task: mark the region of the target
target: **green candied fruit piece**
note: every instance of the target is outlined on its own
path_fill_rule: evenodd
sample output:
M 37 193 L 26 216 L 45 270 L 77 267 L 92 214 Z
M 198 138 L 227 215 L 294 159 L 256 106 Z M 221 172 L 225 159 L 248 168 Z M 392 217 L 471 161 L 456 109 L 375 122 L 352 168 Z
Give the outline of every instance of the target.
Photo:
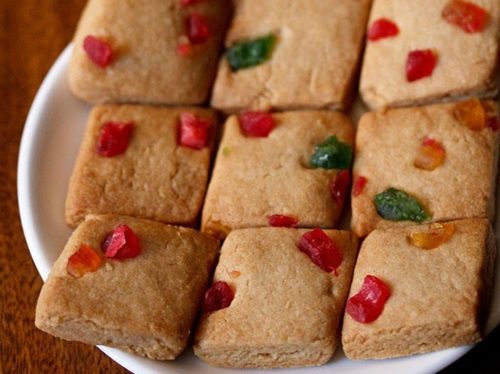
M 310 160 L 310 166 L 314 168 L 335 169 L 348 169 L 350 166 L 352 158 L 352 150 L 351 146 L 342 142 L 335 136 L 329 136 L 324 142 L 317 145 L 313 154 Z
M 272 54 L 273 49 L 276 42 L 276 35 L 270 34 L 259 38 L 238 42 L 227 50 L 226 57 L 231 68 L 234 71 L 251 67 L 261 64 L 270 59 Z
M 378 214 L 383 218 L 388 220 L 397 221 L 410 220 L 408 221 L 422 222 L 430 218 L 430 216 L 421 205 L 416 198 L 403 191 L 393 188 L 389 188 L 375 196 L 374 201 Z

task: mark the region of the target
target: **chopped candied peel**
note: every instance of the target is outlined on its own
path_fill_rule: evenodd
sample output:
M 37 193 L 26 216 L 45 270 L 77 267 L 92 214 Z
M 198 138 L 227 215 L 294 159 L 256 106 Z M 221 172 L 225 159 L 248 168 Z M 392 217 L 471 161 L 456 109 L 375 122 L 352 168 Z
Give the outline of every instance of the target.
M 239 114 L 238 117 L 240 127 L 245 136 L 252 137 L 267 137 L 274 128 L 275 126 L 275 122 L 274 118 L 271 114 L 267 112 L 257 111 L 247 111 Z
M 487 114 L 485 108 L 481 102 L 478 98 L 473 98 L 468 100 L 460 102 L 455 105 L 453 109 L 453 114 L 457 121 L 463 125 L 474 131 L 480 131 L 487 127 Z
M 346 306 L 346 313 L 350 315 L 355 321 L 362 323 L 370 323 L 376 320 L 382 313 L 386 302 L 390 296 L 390 289 L 382 280 L 372 275 L 367 275 L 364 279 L 362 286 L 359 292 L 348 299 Z
M 368 181 L 366 177 L 362 176 L 358 176 L 355 181 L 353 187 L 352 193 L 354 197 L 357 197 L 362 194 L 365 186 L 367 182 Z
M 84 38 L 83 44 L 83 48 L 89 59 L 96 65 L 101 68 L 105 68 L 110 65 L 113 59 L 113 51 L 111 46 L 109 43 L 102 39 L 92 35 L 89 35 Z
M 299 221 L 297 217 L 278 214 L 274 214 L 276 215 L 271 215 L 267 217 L 268 222 L 270 226 L 277 227 L 296 227 Z
M 380 18 L 372 23 L 368 30 L 367 36 L 368 40 L 372 41 L 376 41 L 382 39 L 397 36 L 399 33 L 399 28 L 395 23 L 388 19 L 384 18 Z
M 208 24 L 208 22 L 205 17 L 197 13 L 194 12 L 188 17 L 186 25 L 187 34 L 189 41 L 193 44 L 202 44 L 206 42 L 209 38 L 211 34 Z
M 122 154 L 127 150 L 131 134 L 134 127 L 134 122 L 121 123 L 117 122 L 106 122 L 102 127 L 96 146 L 96 151 L 100 156 L 107 157 L 113 157 Z
M 101 266 L 102 260 L 98 253 L 87 244 L 82 244 L 78 250 L 69 257 L 66 268 L 68 274 L 74 277 L 81 277 L 89 272 L 94 272 Z
M 489 14 L 486 10 L 471 2 L 460 0 L 450 0 L 443 9 L 442 14 L 442 18 L 449 23 L 458 27 L 467 33 L 474 33 L 481 32 L 486 28 L 489 18 Z
M 408 239 L 409 243 L 416 247 L 423 249 L 434 249 L 447 242 L 456 231 L 456 226 L 452 223 L 434 223 L 429 226 L 427 230 L 416 229 L 408 235 Z
M 138 238 L 130 227 L 124 224 L 118 224 L 112 232 L 107 235 L 101 246 L 102 249 L 106 257 L 120 260 L 137 257 L 142 251 Z
M 443 164 L 445 160 L 446 156 L 446 152 L 442 144 L 435 140 L 426 136 L 419 147 L 417 155 L 414 162 L 414 166 L 417 168 L 430 171 L 434 170 Z
M 298 248 L 303 252 L 318 266 L 326 272 L 332 272 L 337 276 L 337 269 L 341 265 L 343 257 L 338 245 L 322 230 L 317 228 L 303 234 L 299 241 Z
M 230 306 L 234 297 L 234 292 L 231 288 L 226 282 L 222 281 L 217 281 L 206 291 L 204 301 L 204 308 L 203 308 L 206 313 L 210 313 L 218 310 L 226 308 Z
M 331 182 L 330 185 L 330 194 L 333 199 L 339 208 L 343 207 L 346 196 L 349 189 L 350 181 L 350 174 L 349 170 L 341 170 Z
M 209 131 L 213 124 L 210 119 L 201 118 L 190 112 L 184 112 L 180 114 L 179 137 L 179 145 L 198 150 L 204 148 L 207 144 L 209 136 Z
M 413 82 L 420 79 L 432 76 L 434 70 L 437 64 L 438 60 L 438 55 L 434 50 L 430 49 L 426 49 L 422 50 L 414 50 L 410 52 L 407 57 L 406 68 L 406 77 L 408 82 Z

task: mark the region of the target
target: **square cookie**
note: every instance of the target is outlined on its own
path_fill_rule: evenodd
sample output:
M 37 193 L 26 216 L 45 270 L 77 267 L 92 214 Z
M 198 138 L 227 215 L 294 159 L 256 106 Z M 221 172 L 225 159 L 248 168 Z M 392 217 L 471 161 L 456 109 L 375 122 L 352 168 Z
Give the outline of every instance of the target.
M 73 233 L 61 254 L 55 263 L 40 294 L 36 311 L 36 326 L 44 331 L 67 340 L 74 340 L 92 344 L 101 344 L 119 348 L 138 355 L 160 360 L 172 360 L 184 350 L 218 250 L 218 241 L 190 229 L 170 226 L 152 221 L 112 215 L 88 216 L 88 217 Z M 115 235 L 119 225 L 126 225 L 137 239 L 141 252 L 135 257 L 125 258 L 125 252 L 120 252 L 113 258 L 108 258 L 109 252 L 103 250 L 112 231 Z M 125 251 L 132 246 L 131 232 L 125 232 L 126 244 L 121 250 Z M 87 253 L 82 255 L 82 248 L 87 248 Z M 96 262 L 91 255 L 100 259 Z
M 423 107 L 415 107 L 368 113 L 361 118 L 356 137 L 356 154 L 353 170 L 352 220 L 351 227 L 358 236 L 366 236 L 372 229 L 415 223 L 478 217 L 487 217 L 493 220 L 498 147 L 498 133 L 495 129 L 498 118 L 498 109 L 493 102 L 482 102 L 475 99 L 452 104 L 440 104 Z
M 242 126 L 242 117 L 232 116 L 227 119 L 212 176 L 208 189 L 202 216 L 202 231 L 209 232 L 222 238 L 232 229 L 248 227 L 258 227 L 270 225 L 270 216 L 283 215 L 292 217 L 296 220 L 295 225 L 299 227 L 316 227 L 331 228 L 335 226 L 342 210 L 343 200 L 332 197 L 331 186 L 341 173 L 339 169 L 312 168 L 310 164 L 310 160 L 317 146 L 334 135 L 350 155 L 345 160 L 344 168 L 349 168 L 354 131 L 349 119 L 342 113 L 312 111 L 310 112 L 292 112 L 271 114 L 275 125 L 267 137 L 254 137 L 246 135 Z
M 215 271 L 214 284 L 206 294 L 215 289 L 215 285 L 225 282 L 234 296 L 228 307 L 207 312 L 207 296 L 205 296 L 205 312 L 202 316 L 195 336 L 194 353 L 212 366 L 242 368 L 272 368 L 322 365 L 330 359 L 337 346 L 337 330 L 351 279 L 357 252 L 357 239 L 350 232 L 329 230 L 321 233 L 329 240 L 333 240 L 343 259 L 334 272 L 327 272 L 313 262 L 299 247 L 302 235 L 311 231 L 285 228 L 258 228 L 233 231 L 224 242 L 219 263 Z
M 241 0 L 236 2 L 234 17 L 226 38 L 226 53 L 220 62 L 211 102 L 212 106 L 227 111 L 232 111 L 249 108 L 262 110 L 277 109 L 296 109 L 319 108 L 342 109 L 347 107 L 362 51 L 364 31 L 371 0 L 346 1 L 342 0 L 294 0 L 292 4 L 285 0 Z M 250 56 L 252 51 L 257 51 L 256 55 Z
M 66 222 L 73 228 L 88 214 L 93 213 L 97 214 L 113 213 L 152 219 L 164 222 L 189 225 L 194 222 L 202 206 L 208 177 L 211 150 L 216 124 L 215 112 L 209 109 L 189 108 L 179 108 L 175 109 L 133 105 L 102 105 L 94 108 L 90 115 L 81 147 L 70 181 L 66 204 Z M 205 144 L 201 149 L 180 145 L 181 130 L 180 121 L 183 113 L 190 113 L 198 119 L 210 124 Z M 130 130 L 128 135 L 119 129 L 127 126 Z M 125 136 L 124 147 L 120 148 L 120 138 Z M 114 149 L 123 153 L 114 154 Z
M 360 93 L 366 104 L 373 109 L 395 106 L 403 106 L 455 99 L 466 96 L 493 97 L 498 93 L 499 85 L 498 63 L 499 49 L 500 5 L 499 0 L 375 0 L 372 8 L 368 25 L 368 38 L 364 56 L 360 82 Z
M 93 103 L 130 102 L 183 105 L 204 103 L 208 98 L 217 68 L 220 49 L 231 12 L 231 3 L 227 0 L 194 2 L 184 7 L 181 0 L 141 0 L 133 1 L 111 0 L 90 0 L 83 13 L 74 38 L 74 47 L 69 67 L 69 80 L 70 88 L 76 96 Z
M 483 329 L 489 308 L 489 302 L 496 251 L 494 237 L 487 219 L 468 219 L 441 224 L 441 229 L 434 224 L 373 231 L 362 244 L 355 269 L 342 329 L 342 346 L 347 357 L 353 359 L 379 359 L 428 352 L 479 341 L 483 334 Z M 367 274 L 376 277 L 389 288 L 389 296 L 373 322 L 357 322 L 364 321 L 352 297 L 359 292 Z M 433 232 L 429 240 L 415 240 L 414 235 L 427 235 Z M 373 305 L 364 309 L 372 313 L 376 310 Z M 431 249 L 428 244 L 433 243 L 438 246 Z M 426 244 L 428 249 L 421 248 L 422 244 Z

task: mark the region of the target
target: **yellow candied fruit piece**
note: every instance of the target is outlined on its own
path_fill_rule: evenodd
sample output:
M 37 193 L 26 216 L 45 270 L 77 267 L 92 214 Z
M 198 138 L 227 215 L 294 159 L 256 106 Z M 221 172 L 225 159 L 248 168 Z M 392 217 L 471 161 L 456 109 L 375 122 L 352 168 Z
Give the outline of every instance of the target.
M 472 130 L 476 131 L 480 131 L 486 127 L 486 119 L 487 121 L 486 111 L 483 105 L 480 100 L 476 98 L 474 98 L 458 103 L 454 106 L 453 113 L 455 117 L 459 122 Z
M 408 240 L 413 246 L 424 249 L 434 249 L 447 242 L 455 232 L 456 228 L 453 223 L 434 223 L 426 230 L 422 231 L 420 230 L 411 232 L 408 236 Z
M 419 149 L 417 156 L 414 162 L 414 166 L 417 168 L 431 171 L 435 169 L 443 164 L 445 160 L 445 151 L 441 148 L 429 145 L 422 145 Z

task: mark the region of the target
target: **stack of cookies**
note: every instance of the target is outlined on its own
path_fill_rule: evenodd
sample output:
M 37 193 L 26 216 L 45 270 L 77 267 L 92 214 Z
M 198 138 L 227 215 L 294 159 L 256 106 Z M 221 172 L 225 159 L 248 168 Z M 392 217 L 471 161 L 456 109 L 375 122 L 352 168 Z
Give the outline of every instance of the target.
M 37 305 L 36 324 L 40 329 L 65 339 L 112 346 L 156 360 L 173 360 L 183 352 L 192 334 L 195 355 L 213 366 L 270 368 L 321 365 L 330 360 L 340 340 L 347 358 L 377 359 L 416 354 L 479 341 L 483 337 L 496 254 L 492 226 L 498 153 L 499 108 L 494 100 L 499 88 L 500 3 L 496 0 L 271 0 L 136 0 L 89 0 L 75 35 L 69 74 L 70 87 L 76 96 L 94 104 L 69 185 L 65 215 L 67 224 L 75 229 L 44 285 Z M 348 114 L 359 82 L 359 95 L 372 111 L 363 114 L 355 129 Z M 351 220 L 351 230 L 339 230 L 343 217 Z

